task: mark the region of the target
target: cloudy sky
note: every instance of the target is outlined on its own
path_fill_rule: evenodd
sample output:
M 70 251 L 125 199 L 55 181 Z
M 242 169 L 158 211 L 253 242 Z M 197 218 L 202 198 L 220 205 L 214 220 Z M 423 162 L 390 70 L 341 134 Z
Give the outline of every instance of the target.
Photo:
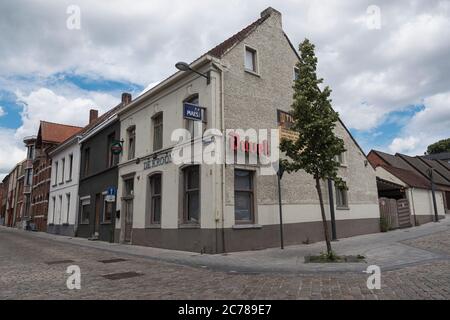
M 95 107 L 102 112 L 116 105 L 119 101 L 121 92 L 130 92 L 135 96 L 175 71 L 174 64 L 178 60 L 191 61 L 259 17 L 260 12 L 270 5 L 283 13 L 283 28 L 295 45 L 307 37 L 315 44 L 319 61 L 319 74 L 333 90 L 333 105 L 365 151 L 373 149 L 410 154 L 422 154 L 428 144 L 450 136 L 450 1 L 353 1 L 247 0 L 189 0 L 103 1 L 3 0 L 0 5 L 0 180 L 19 161 L 26 156 L 22 141 L 24 136 L 36 134 L 39 119 L 83 126 L 87 121 L 89 109 Z M 73 16 L 80 11 L 80 29 Z

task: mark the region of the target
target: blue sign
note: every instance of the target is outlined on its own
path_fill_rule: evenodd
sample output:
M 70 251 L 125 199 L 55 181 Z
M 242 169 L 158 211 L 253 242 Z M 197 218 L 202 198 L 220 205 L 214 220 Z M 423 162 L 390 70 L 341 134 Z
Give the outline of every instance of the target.
M 114 187 L 108 187 L 107 191 L 107 195 L 114 196 L 116 195 L 116 188 Z
M 201 121 L 203 117 L 203 108 L 197 105 L 188 103 L 184 103 L 183 106 L 183 115 L 185 119 L 188 119 L 197 121 Z

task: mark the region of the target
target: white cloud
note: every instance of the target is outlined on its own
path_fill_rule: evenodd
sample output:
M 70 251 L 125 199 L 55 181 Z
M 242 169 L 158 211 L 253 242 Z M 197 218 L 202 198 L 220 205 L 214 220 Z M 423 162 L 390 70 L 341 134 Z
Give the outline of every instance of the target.
M 39 120 L 43 120 L 53 122 L 80 126 L 84 126 L 89 122 L 89 109 L 98 109 L 100 114 L 115 106 L 119 102 L 117 98 L 105 94 L 95 93 L 85 93 L 85 95 L 80 97 L 74 96 L 72 97 L 59 95 L 47 88 L 41 88 L 26 95 L 19 92 L 17 94 L 18 100 L 22 102 L 24 106 L 21 114 L 22 124 L 16 131 L 16 136 L 19 138 L 29 135 L 36 135 L 39 124 Z
M 441 139 L 450 138 L 450 92 L 446 92 L 429 97 L 423 100 L 425 108 L 414 115 L 410 121 L 402 130 L 400 136 L 395 138 L 389 146 L 389 150 L 393 152 L 407 153 L 412 155 L 419 154 L 423 154 L 426 150 L 427 146 Z
M 3 108 L 4 107 L 0 106 L 0 117 L 4 116 L 5 114 L 6 116 L 6 113 Z
M 15 136 L 15 130 L 11 129 L 0 128 L 0 139 L 1 143 L 0 152 L 0 182 L 11 170 L 17 163 L 25 159 L 26 152 L 23 146 L 23 142 Z

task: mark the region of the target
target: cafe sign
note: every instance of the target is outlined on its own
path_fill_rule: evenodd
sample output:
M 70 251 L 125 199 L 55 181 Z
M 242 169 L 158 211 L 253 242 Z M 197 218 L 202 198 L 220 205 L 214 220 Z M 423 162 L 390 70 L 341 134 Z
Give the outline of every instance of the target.
M 153 168 L 168 164 L 172 162 L 171 154 L 169 153 L 165 153 L 167 154 L 163 154 L 156 156 L 158 157 L 148 159 L 143 162 L 144 164 L 144 170 L 152 169 Z

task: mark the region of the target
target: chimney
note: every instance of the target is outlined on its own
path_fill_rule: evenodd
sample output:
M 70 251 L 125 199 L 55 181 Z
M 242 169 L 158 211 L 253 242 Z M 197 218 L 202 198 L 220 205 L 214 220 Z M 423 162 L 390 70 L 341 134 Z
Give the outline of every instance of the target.
M 132 95 L 129 93 L 124 92 L 123 94 L 122 92 L 122 104 L 125 105 L 129 104 L 130 103 L 132 99 Z
M 89 115 L 89 124 L 90 124 L 95 121 L 98 117 L 98 110 L 92 109 L 91 108 Z
M 282 14 L 278 11 L 275 9 L 271 7 L 269 7 L 267 8 L 261 12 L 261 18 L 266 17 L 268 16 L 273 17 L 276 22 L 277 26 L 280 26 L 278 27 L 282 28 Z

